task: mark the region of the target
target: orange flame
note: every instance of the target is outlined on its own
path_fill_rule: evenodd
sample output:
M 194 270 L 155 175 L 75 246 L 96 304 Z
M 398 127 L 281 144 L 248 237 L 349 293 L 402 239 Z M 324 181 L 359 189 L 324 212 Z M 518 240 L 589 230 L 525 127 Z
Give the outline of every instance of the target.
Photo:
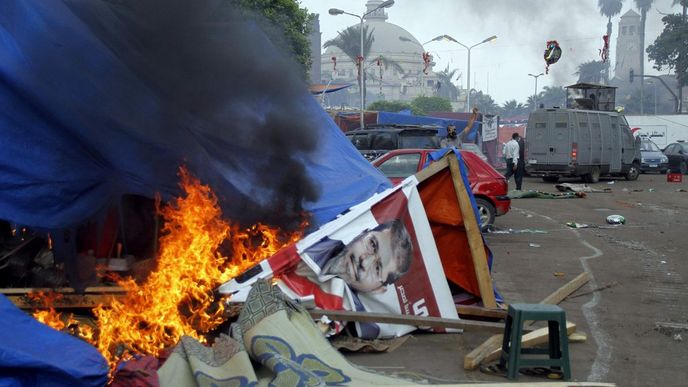
M 271 256 L 287 244 L 295 242 L 301 238 L 301 232 L 283 236 L 277 229 L 260 224 L 243 229 L 222 220 L 216 197 L 208 186 L 202 185 L 183 168 L 180 172 L 181 184 L 186 196 L 177 199 L 161 210 L 165 223 L 160 240 L 160 248 L 156 270 L 151 273 L 144 284 L 138 286 L 133 279 L 127 278 L 117 282 L 128 291 L 125 297 L 115 300 L 109 305 L 98 306 L 94 310 L 98 326 L 98 337 L 97 348 L 113 365 L 124 349 L 137 353 L 159 355 L 164 349 L 174 346 L 182 335 L 188 335 L 204 342 L 203 334 L 217 328 L 223 321 L 224 304 L 215 300 L 214 291 L 220 284 L 233 278 L 260 261 Z M 218 250 L 221 246 L 231 252 L 231 258 L 223 256 Z
M 32 315 L 39 321 L 59 331 L 68 331 L 68 333 L 81 338 L 92 344 L 95 344 L 94 336 L 95 332 L 93 328 L 88 325 L 80 323 L 77 319 L 75 319 L 73 314 L 63 315 L 57 312 L 52 305 L 63 297 L 60 293 L 51 292 L 47 293 L 40 291 L 41 292 L 28 293 L 27 297 L 34 302 L 38 304 Z

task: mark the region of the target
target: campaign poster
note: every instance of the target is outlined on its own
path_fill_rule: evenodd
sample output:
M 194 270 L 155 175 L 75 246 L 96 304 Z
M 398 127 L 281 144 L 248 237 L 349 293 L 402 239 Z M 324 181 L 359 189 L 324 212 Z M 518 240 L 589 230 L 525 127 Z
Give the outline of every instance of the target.
M 450 318 L 459 319 L 457 314 L 426 214 L 416 187 L 417 181 L 413 176 L 397 186 L 372 197 L 269 259 L 261 270 L 264 276 L 272 275 L 283 292 L 296 300 L 312 300 L 319 309 L 341 310 Z M 358 337 L 370 339 L 399 336 L 414 331 L 416 327 L 393 324 L 355 323 Z M 336 324 L 334 333 L 342 329 L 343 324 Z

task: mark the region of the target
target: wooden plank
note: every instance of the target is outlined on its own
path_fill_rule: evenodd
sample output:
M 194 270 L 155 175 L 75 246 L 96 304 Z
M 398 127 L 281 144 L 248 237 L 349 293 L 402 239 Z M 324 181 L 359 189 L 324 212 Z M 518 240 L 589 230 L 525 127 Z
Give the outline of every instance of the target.
M 499 319 L 505 319 L 507 315 L 507 311 L 503 309 L 495 309 L 469 305 L 457 305 L 456 308 L 459 315 L 462 315 L 478 317 L 483 317 Z
M 433 176 L 440 171 L 445 168 L 449 166 L 448 162 L 445 157 L 430 164 L 425 168 L 415 174 L 415 176 L 419 183 L 424 181 Z
M 579 343 L 586 342 L 587 340 L 587 336 L 585 333 L 581 332 L 575 332 L 571 334 L 570 334 L 568 339 L 570 344 L 571 343 Z
M 557 290 L 553 293 L 548 296 L 539 303 L 544 304 L 551 304 L 556 305 L 565 299 L 574 292 L 585 284 L 590 280 L 590 274 L 587 272 L 582 272 L 582 273 Z
M 124 294 L 86 294 L 82 295 L 76 294 L 65 294 L 58 299 L 53 300 L 50 306 L 56 309 L 73 308 L 93 308 L 99 305 L 109 305 L 113 299 L 124 297 Z M 40 309 L 44 305 L 40 302 L 36 302 L 25 295 L 18 295 L 9 295 L 6 297 L 20 309 Z
M 493 352 L 494 348 L 501 348 L 502 344 L 503 334 L 498 334 L 492 336 L 487 340 L 464 357 L 464 370 L 472 370 L 477 368 L 484 358 L 492 352 Z
M 547 343 L 549 336 L 548 327 L 544 327 L 526 334 L 522 336 L 522 348 L 530 348 L 542 344 Z M 489 353 L 486 355 L 482 362 L 488 362 L 496 360 L 500 357 L 501 351 L 501 343 Z M 576 324 L 567 321 L 566 325 L 567 335 L 574 333 L 576 329 Z
M 22 295 L 30 293 L 44 292 L 46 293 L 50 292 L 66 294 L 76 294 L 75 289 L 70 287 L 65 287 L 63 288 L 0 288 L 0 293 L 7 295 Z M 83 292 L 87 294 L 108 293 L 124 293 L 127 291 L 123 288 L 118 286 L 99 286 L 97 287 L 87 287 Z
M 316 319 L 326 315 L 330 319 L 339 321 L 360 322 L 381 323 L 407 325 L 421 327 L 434 327 L 439 328 L 462 329 L 468 331 L 504 332 L 504 323 L 499 323 L 432 317 L 376 313 L 333 310 L 314 310 L 309 310 L 310 315 Z
M 489 308 L 497 308 L 490 274 L 482 236 L 468 193 L 467 188 L 464 184 L 460 172 L 459 162 L 452 151 L 445 157 L 448 161 L 453 183 L 463 218 L 464 227 L 466 231 L 469 246 L 471 251 L 471 255 L 483 305 Z

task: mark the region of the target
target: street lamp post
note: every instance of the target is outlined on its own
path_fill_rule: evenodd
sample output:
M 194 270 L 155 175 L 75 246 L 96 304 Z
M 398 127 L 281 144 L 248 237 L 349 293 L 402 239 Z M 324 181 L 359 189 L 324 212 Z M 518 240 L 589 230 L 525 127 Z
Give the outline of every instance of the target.
M 537 78 L 545 74 L 541 73 L 536 75 L 529 73 L 528 76 L 530 76 L 534 78 L 535 79 L 535 83 L 534 102 L 534 109 L 532 110 L 536 110 L 537 108 Z
M 344 14 L 356 17 L 360 20 L 360 45 L 359 56 L 361 63 L 359 63 L 358 68 L 360 99 L 360 127 L 362 130 L 365 126 L 364 117 L 364 109 L 365 81 L 363 75 L 363 58 L 364 50 L 363 52 L 364 32 L 364 18 L 378 9 L 390 7 L 394 4 L 394 0 L 387 0 L 375 8 L 359 16 L 336 8 L 329 9 L 328 13 L 331 15 L 337 15 Z
M 470 47 L 458 41 L 450 36 L 445 34 L 446 35 L 441 35 L 435 38 L 431 39 L 428 43 L 432 41 L 447 40 L 454 42 L 462 46 L 467 49 L 467 79 L 466 77 L 467 85 L 467 93 L 466 112 L 471 112 L 470 103 L 470 93 L 471 89 L 470 84 L 470 79 L 471 74 L 470 70 L 471 60 L 471 49 L 477 46 L 497 39 L 496 35 L 487 38 L 482 41 L 471 46 Z

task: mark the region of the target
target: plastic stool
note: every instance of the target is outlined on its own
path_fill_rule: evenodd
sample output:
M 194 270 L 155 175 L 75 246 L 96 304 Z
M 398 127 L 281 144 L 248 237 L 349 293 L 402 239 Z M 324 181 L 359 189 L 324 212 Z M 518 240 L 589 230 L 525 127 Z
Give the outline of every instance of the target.
M 503 340 L 502 351 L 500 358 L 500 367 L 507 366 L 507 375 L 509 379 L 515 379 L 520 368 L 535 366 L 558 367 L 563 371 L 563 380 L 570 380 L 571 374 L 568 347 L 568 341 L 565 312 L 560 306 L 545 304 L 510 304 L 508 310 Z M 549 345 L 547 349 L 535 348 L 521 348 L 523 327 L 524 321 L 548 321 Z M 521 358 L 521 354 L 548 354 L 549 358 Z

